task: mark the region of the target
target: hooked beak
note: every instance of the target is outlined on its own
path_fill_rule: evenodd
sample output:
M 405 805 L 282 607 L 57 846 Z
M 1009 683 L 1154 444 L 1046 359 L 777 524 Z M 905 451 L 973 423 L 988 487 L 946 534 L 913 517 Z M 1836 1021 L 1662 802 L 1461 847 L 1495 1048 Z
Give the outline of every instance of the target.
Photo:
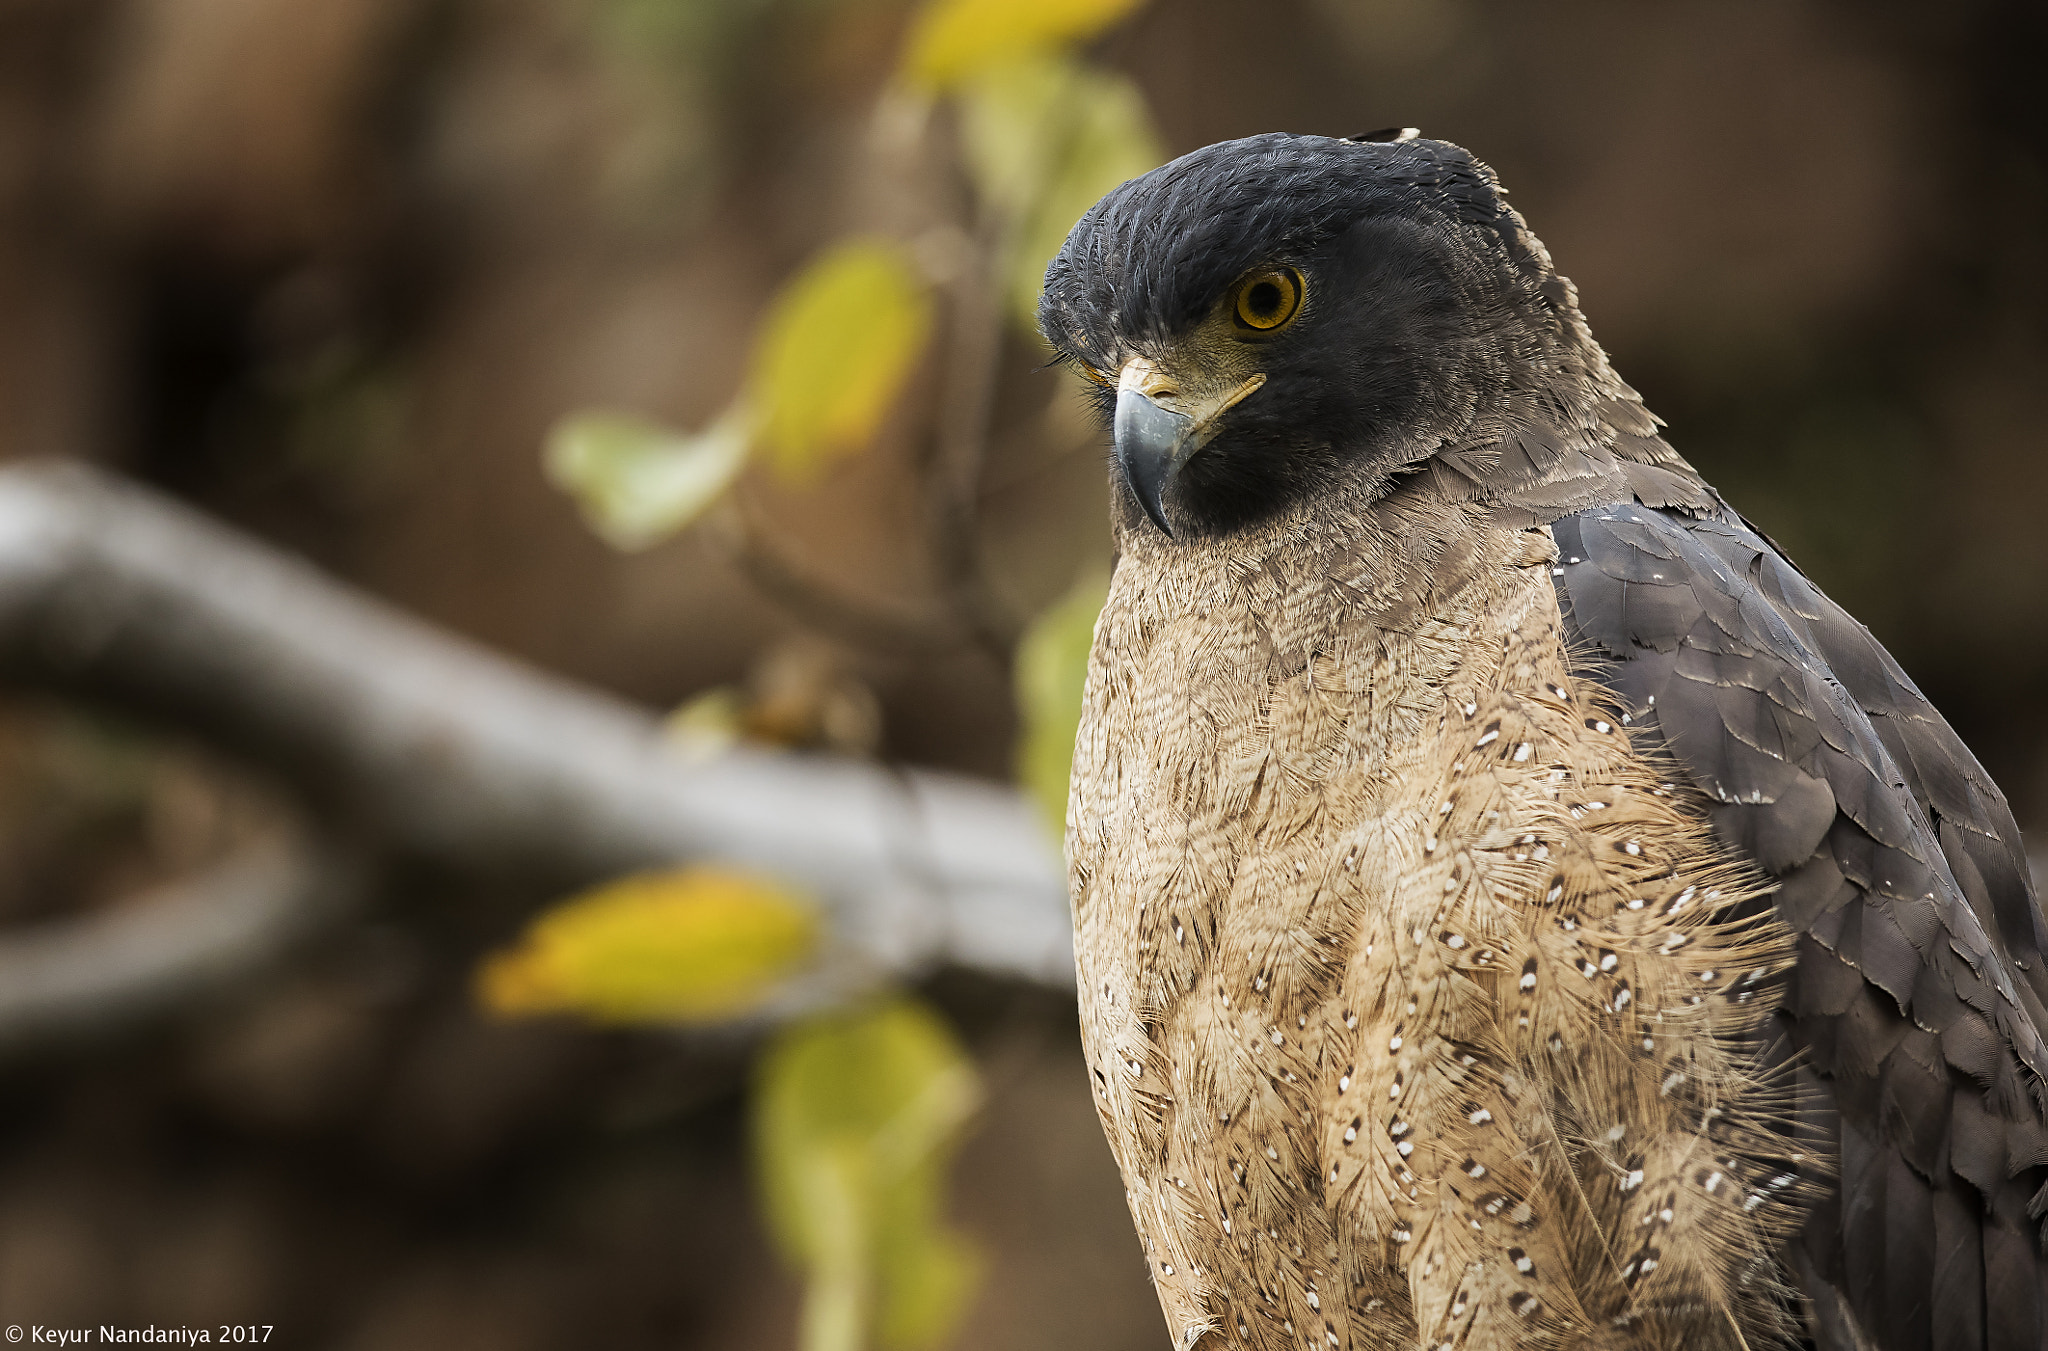
M 1267 377 L 1257 373 L 1231 389 L 1210 397 L 1185 397 L 1172 379 L 1145 356 L 1132 357 L 1121 369 L 1113 425 L 1115 454 L 1131 491 L 1152 522 L 1167 536 L 1174 534 L 1163 510 L 1163 496 L 1185 463 L 1218 433 L 1222 414 L 1261 387 Z

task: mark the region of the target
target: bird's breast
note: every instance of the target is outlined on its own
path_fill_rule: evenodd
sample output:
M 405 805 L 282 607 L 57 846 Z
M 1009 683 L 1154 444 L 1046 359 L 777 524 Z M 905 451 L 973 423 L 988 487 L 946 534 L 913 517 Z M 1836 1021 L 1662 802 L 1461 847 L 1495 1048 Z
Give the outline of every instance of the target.
M 1123 563 L 1098 630 L 1070 800 L 1069 849 L 1083 1032 L 1098 1103 L 1169 1318 L 1193 1328 L 1223 1309 L 1264 1308 L 1282 1329 L 1327 1325 L 1328 1346 L 1386 1346 L 1363 1313 L 1372 1303 L 1405 1310 L 1413 1295 L 1517 1250 L 1530 1267 L 1495 1267 L 1513 1306 L 1581 1325 L 1565 1261 L 1529 1258 L 1547 1242 L 1568 1253 L 1531 1159 L 1556 1094 L 1531 1067 L 1559 1055 L 1629 1081 L 1647 1056 L 1719 1064 L 1695 992 L 1735 967 L 1674 920 L 1716 877 L 1734 889 L 1697 806 L 1677 803 L 1570 678 L 1543 539 L 1479 528 L 1418 554 L 1413 538 L 1336 550 L 1196 566 L 1164 550 Z M 1659 1046 L 1667 1014 L 1700 1041 Z M 1400 610 L 1360 598 L 1393 577 Z M 1671 1105 L 1653 1090 L 1631 1140 Z M 1752 947 L 1744 965 L 1764 973 L 1778 957 Z
M 1249 1199 L 1234 1224 L 1255 1224 L 1300 1271 L 1333 1270 L 1327 1217 L 1318 1222 L 1322 1137 L 1352 1047 L 1394 1039 L 1401 1012 L 1347 1004 L 1344 972 L 1357 962 L 1395 961 L 1393 946 L 1373 940 L 1398 910 L 1404 866 L 1444 824 L 1430 791 L 1450 753 L 1444 716 L 1474 672 L 1497 669 L 1506 631 L 1550 601 L 1540 550 L 1508 533 L 1437 520 L 1434 548 L 1418 549 L 1414 533 L 1259 559 L 1158 554 L 1123 559 L 1099 628 L 1075 764 L 1069 838 L 1083 1022 L 1098 1102 L 1166 1299 L 1177 1281 L 1226 1261 L 1182 1248 L 1189 1206 L 1221 1224 L 1219 1187 Z

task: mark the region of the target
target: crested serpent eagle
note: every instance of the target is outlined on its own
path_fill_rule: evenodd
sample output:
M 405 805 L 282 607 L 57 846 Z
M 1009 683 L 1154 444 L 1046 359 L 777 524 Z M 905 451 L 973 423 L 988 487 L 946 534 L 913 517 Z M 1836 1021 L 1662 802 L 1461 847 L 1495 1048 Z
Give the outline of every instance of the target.
M 2048 1342 L 2045 928 L 2007 801 L 1897 663 L 1681 459 L 1591 335 L 1568 282 L 1480 162 L 1458 147 L 1405 133 L 1369 139 L 1268 134 L 1204 148 L 1114 190 L 1083 217 L 1048 270 L 1039 321 L 1048 340 L 1089 382 L 1112 436 L 1117 569 L 1095 636 L 1066 827 L 1088 1073 L 1174 1346 L 1185 1348 L 1750 1348 L 1803 1343 L 1832 1351 L 2040 1351 Z

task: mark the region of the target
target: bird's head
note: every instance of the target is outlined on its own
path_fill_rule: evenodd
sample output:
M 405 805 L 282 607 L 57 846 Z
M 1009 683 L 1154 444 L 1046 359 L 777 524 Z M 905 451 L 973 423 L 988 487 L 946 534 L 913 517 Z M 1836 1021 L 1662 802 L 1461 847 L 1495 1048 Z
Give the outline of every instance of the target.
M 1459 147 L 1424 139 L 1352 140 L 1274 133 L 1205 147 L 1115 189 L 1081 219 L 1048 269 L 1038 320 L 1048 342 L 1089 378 L 1112 432 L 1131 525 L 1137 509 L 1168 535 L 1212 535 L 1265 521 L 1333 482 L 1382 483 L 1470 431 L 1569 334 L 1570 291 L 1503 199 L 1492 173 Z

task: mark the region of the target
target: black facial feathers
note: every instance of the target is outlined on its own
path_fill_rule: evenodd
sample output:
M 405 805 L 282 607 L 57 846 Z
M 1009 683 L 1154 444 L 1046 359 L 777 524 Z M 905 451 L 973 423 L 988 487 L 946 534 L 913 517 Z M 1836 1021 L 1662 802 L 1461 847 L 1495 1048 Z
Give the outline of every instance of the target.
M 1456 145 L 1424 139 L 1364 142 L 1276 133 L 1206 147 L 1118 187 L 1082 217 L 1049 267 L 1038 319 L 1053 347 L 1108 376 L 1135 354 L 1169 366 L 1237 280 L 1261 265 L 1296 267 L 1308 280 L 1300 319 L 1249 357 L 1267 380 L 1260 392 L 1230 409 L 1210 443 L 1190 460 L 1167 502 L 1176 520 L 1198 534 L 1235 529 L 1275 514 L 1336 480 L 1391 473 L 1460 440 L 1500 399 L 1524 388 L 1548 354 L 1573 345 L 1579 333 L 1568 286 L 1553 277 L 1547 256 L 1510 208 L 1491 171 Z

